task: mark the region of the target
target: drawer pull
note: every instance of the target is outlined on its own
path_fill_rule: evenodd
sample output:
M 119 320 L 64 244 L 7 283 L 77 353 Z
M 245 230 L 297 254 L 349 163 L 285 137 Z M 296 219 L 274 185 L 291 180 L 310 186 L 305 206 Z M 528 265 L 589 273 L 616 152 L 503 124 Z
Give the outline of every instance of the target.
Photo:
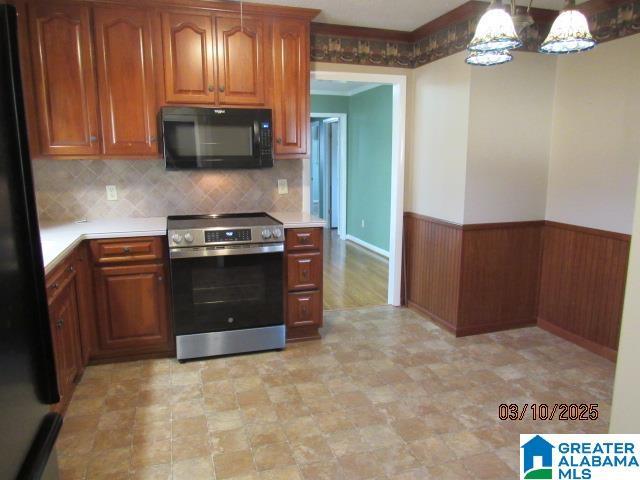
M 123 250 L 123 252 L 127 254 L 131 252 L 129 251 L 131 251 L 129 247 L 124 247 Z
M 63 327 L 64 323 L 64 319 L 60 318 L 62 319 L 57 320 L 56 322 L 56 326 L 59 330 L 60 329 Z
M 60 283 L 56 282 L 52 284 L 51 287 L 51 288 L 56 289 L 58 289 L 60 285 L 58 284 Z

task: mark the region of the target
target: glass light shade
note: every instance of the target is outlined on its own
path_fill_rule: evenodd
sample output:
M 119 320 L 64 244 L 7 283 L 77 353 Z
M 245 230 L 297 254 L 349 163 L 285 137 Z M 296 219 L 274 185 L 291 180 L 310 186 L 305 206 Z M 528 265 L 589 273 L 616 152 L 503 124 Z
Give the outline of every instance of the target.
M 522 43 L 518 37 L 511 16 L 499 6 L 494 8 L 490 8 L 480 19 L 476 28 L 475 34 L 467 48 L 471 51 L 476 51 L 483 52 L 497 50 L 506 50 L 520 47 Z
M 512 55 L 506 50 L 494 50 L 496 51 L 480 52 L 473 52 L 468 55 L 466 59 L 466 63 L 471 65 L 486 66 L 498 65 L 509 62 L 513 59 Z
M 594 47 L 596 43 L 589 31 L 588 23 L 586 17 L 580 12 L 576 10 L 566 10 L 561 12 L 554 22 L 547 37 L 540 47 L 542 53 L 556 54 L 573 53 L 588 50 Z

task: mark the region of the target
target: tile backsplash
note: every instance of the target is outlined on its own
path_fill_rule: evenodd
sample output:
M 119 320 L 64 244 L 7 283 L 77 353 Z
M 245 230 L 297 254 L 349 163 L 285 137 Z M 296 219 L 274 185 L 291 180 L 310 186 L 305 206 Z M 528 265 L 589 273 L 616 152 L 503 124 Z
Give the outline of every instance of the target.
M 264 211 L 302 211 L 302 160 L 286 160 L 274 161 L 274 168 L 254 170 L 165 171 L 163 160 L 33 160 L 33 166 L 39 217 L 41 221 L 54 221 L 103 218 L 164 216 L 174 214 L 214 213 Z M 105 185 L 116 185 L 118 198 L 114 201 L 107 200 Z M 277 179 L 287 179 L 289 194 L 278 194 Z

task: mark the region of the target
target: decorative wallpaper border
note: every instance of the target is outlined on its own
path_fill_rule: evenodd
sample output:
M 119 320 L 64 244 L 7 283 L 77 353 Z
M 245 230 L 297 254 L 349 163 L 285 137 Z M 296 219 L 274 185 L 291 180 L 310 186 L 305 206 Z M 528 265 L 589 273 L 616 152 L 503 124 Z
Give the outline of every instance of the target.
M 311 60 L 321 62 L 407 68 L 416 68 L 447 56 L 463 51 L 471 39 L 481 13 L 436 30 L 413 42 L 387 39 L 361 38 L 355 36 L 335 35 L 312 32 L 311 39 Z M 627 0 L 600 11 L 590 12 L 597 9 L 602 4 L 597 0 L 592 0 L 579 6 L 588 16 L 591 32 L 600 43 L 640 33 L 640 0 Z M 523 32 L 523 50 L 535 52 L 550 28 L 550 23 L 538 21 Z

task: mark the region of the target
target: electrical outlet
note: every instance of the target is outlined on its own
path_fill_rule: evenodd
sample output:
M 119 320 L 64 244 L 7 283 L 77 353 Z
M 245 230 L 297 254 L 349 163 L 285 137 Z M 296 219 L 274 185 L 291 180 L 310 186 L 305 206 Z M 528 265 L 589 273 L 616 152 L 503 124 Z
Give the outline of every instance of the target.
M 361 221 L 361 228 L 365 228 L 365 221 L 363 218 Z
M 288 184 L 286 179 L 278 179 L 278 193 L 281 194 L 288 194 Z
M 110 201 L 116 201 L 118 198 L 117 189 L 115 185 L 108 185 L 106 186 L 107 200 Z

